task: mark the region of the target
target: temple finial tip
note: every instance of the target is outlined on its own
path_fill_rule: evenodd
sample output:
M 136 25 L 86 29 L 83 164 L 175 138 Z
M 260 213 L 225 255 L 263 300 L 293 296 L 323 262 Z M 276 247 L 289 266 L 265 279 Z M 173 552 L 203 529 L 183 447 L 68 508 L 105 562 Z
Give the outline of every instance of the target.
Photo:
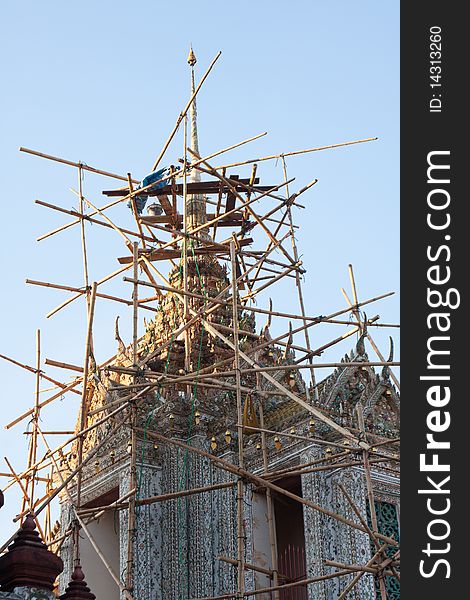
M 192 67 L 196 64 L 197 60 L 193 50 L 192 45 L 190 47 L 189 54 L 187 60 L 188 64 Z

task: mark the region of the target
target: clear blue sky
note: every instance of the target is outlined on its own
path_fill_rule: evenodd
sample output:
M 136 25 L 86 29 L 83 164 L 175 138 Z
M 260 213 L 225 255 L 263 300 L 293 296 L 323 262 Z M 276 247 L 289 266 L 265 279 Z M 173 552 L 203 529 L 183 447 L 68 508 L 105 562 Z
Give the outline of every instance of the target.
M 47 320 L 44 314 L 67 297 L 66 293 L 24 285 L 25 278 L 79 286 L 83 284 L 79 232 L 76 227 L 39 243 L 34 240 L 43 233 L 68 221 L 67 217 L 33 204 L 36 198 L 69 208 L 78 205 L 69 188 L 77 186 L 77 170 L 17 152 L 20 145 L 123 174 L 130 170 L 138 180 L 147 174 L 188 98 L 187 49 L 192 42 L 198 59 L 197 71 L 199 78 L 219 49 L 222 55 L 198 97 L 201 153 L 207 154 L 266 130 L 269 135 L 226 156 L 238 160 L 377 135 L 377 142 L 290 158 L 287 165 L 290 178 L 295 176 L 294 190 L 316 177 L 320 182 L 301 199 L 307 209 L 295 211 L 295 219 L 303 225 L 297 239 L 307 273 L 304 284 L 308 314 L 326 314 L 345 306 L 339 287 L 349 288 L 347 264 L 353 263 L 361 299 L 399 288 L 399 2 L 368 0 L 224 2 L 83 1 L 79 3 L 24 0 L 3 5 L 0 49 L 3 90 L 0 96 L 1 131 L 0 140 L 3 238 L 0 352 L 32 366 L 35 360 L 35 328 L 41 328 L 43 356 L 78 364 L 83 362 L 85 307 L 78 302 Z M 34 375 L 0 361 L 2 388 L 1 426 L 33 405 Z M 113 232 L 87 227 L 91 277 L 96 280 L 117 268 L 115 257 L 124 253 L 122 243 Z M 97 361 L 114 354 L 113 321 L 120 314 L 124 339 L 130 341 L 130 313 L 119 304 L 98 302 L 95 333 Z M 26 449 L 25 422 L 8 432 L 0 429 L 0 473 L 8 470 L 2 456 L 7 455 L 19 471 L 24 465 Z M 45 429 L 74 427 L 78 396 L 68 398 L 43 413 Z M 19 495 L 10 488 L 0 515 L 1 542 L 13 529 L 11 518 L 19 509 Z M 84 191 L 93 203 L 105 204 L 100 190 L 118 186 L 111 180 L 87 174 Z M 383 322 L 399 322 L 398 296 L 367 308 L 368 317 L 379 313 Z M 275 310 L 298 310 L 293 287 L 285 282 L 273 299 Z M 281 165 L 273 161 L 258 166 L 263 183 L 279 183 L 282 179 Z M 313 333 L 314 347 L 344 332 L 329 325 Z M 354 345 L 354 336 L 320 359 L 336 360 Z M 169 150 L 166 165 L 182 155 L 181 131 Z M 388 330 L 371 331 L 383 353 L 388 354 Z M 119 280 L 102 291 L 130 296 L 130 290 Z M 132 223 L 127 209 L 121 207 L 111 214 L 122 223 Z M 49 368 L 49 375 L 66 381 L 68 372 Z M 390 330 L 398 346 L 398 330 Z

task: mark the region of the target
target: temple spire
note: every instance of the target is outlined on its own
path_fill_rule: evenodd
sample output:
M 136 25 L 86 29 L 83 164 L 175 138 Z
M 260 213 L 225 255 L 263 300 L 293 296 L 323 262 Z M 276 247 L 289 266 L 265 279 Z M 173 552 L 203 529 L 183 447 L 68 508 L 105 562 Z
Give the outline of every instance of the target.
M 190 139 L 190 145 L 191 149 L 199 154 L 199 148 L 197 124 L 197 111 L 196 98 L 194 98 L 190 108 L 191 134 Z M 191 45 L 187 61 L 191 68 L 191 96 L 195 91 L 195 74 L 194 67 L 197 62 L 192 46 Z M 191 174 L 191 181 L 200 181 L 200 172 L 194 169 Z
M 205 197 L 201 194 L 188 195 L 187 211 L 186 209 L 188 232 L 206 222 L 206 204 Z M 197 112 L 196 99 L 195 97 L 190 107 L 190 123 L 191 127 L 190 134 L 190 148 L 199 155 L 199 145 L 197 123 Z M 197 60 L 191 45 L 187 61 L 191 69 L 191 95 L 193 95 L 196 89 L 195 82 L 195 74 L 194 67 Z M 201 180 L 200 172 L 196 169 L 191 169 L 190 182 L 195 183 Z M 198 237 L 205 239 L 209 238 L 208 231 L 203 231 Z M 189 157 L 190 162 L 194 161 L 194 157 Z

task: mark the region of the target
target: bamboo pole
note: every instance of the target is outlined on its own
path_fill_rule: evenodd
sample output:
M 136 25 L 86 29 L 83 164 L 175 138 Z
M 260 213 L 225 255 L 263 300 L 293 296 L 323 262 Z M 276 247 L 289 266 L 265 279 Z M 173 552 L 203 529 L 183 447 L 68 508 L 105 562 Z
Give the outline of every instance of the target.
M 368 449 L 364 449 L 363 454 L 363 460 L 366 482 L 367 494 L 371 516 L 372 530 L 377 537 L 378 534 L 378 525 L 375 506 L 375 501 L 371 477 L 370 466 L 370 462 Z M 359 402 L 356 406 L 356 410 L 359 428 L 364 439 L 366 439 L 365 429 L 362 406 Z M 387 594 L 384 580 L 380 576 L 379 580 L 381 599 L 383 600 L 387 600 Z
M 336 144 L 289 152 L 252 159 L 214 167 L 218 170 L 224 168 L 230 168 L 247 164 L 268 160 L 279 159 L 284 157 L 302 154 L 347 146 L 377 140 L 377 136 L 372 138 L 369 138 L 352 141 L 344 142 Z
M 239 351 L 238 324 L 238 311 L 237 304 L 238 292 L 236 272 L 236 264 L 235 245 L 232 239 L 230 246 L 232 290 L 233 306 L 232 315 L 234 354 L 234 371 L 235 369 L 237 418 L 240 423 L 243 417 L 242 401 L 241 396 L 240 356 Z M 245 539 L 243 527 L 244 519 L 243 503 L 244 487 L 242 478 L 239 477 L 237 483 L 237 558 L 238 580 L 238 597 L 243 600 L 245 588 L 245 577 L 244 573 L 245 569 L 244 544 Z M 238 429 L 238 463 L 240 468 L 244 469 L 243 429 Z
M 20 147 L 19 151 L 64 164 L 71 166 L 80 168 L 87 171 L 102 175 L 108 177 L 113 178 L 124 181 L 128 181 L 126 177 L 106 171 L 95 168 L 85 163 L 72 161 L 61 158 L 43 153 L 30 149 L 24 147 Z M 140 183 L 139 181 L 133 180 L 134 183 Z
M 41 343 L 40 330 L 37 328 L 36 335 L 36 369 L 35 392 L 35 408 L 33 417 L 31 442 L 32 446 L 31 462 L 28 467 L 35 463 L 37 458 L 37 435 L 38 423 L 40 415 L 40 410 L 39 406 L 40 402 L 40 376 L 41 354 Z M 35 477 L 36 473 L 34 469 L 32 472 L 31 485 L 30 502 L 32 508 L 34 505 L 34 497 Z
M 93 322 L 97 287 L 97 283 L 93 281 L 88 314 L 88 321 L 85 345 L 85 352 L 83 374 L 83 383 L 80 414 L 80 430 L 84 430 L 86 425 L 88 405 L 87 406 L 88 384 L 88 379 L 90 358 L 92 338 Z M 77 508 L 80 508 L 81 500 L 81 492 L 82 470 L 79 470 L 77 478 L 77 498 L 76 502 Z M 83 462 L 83 448 L 84 436 L 80 435 L 78 441 L 77 460 L 79 464 Z M 76 541 L 75 554 L 75 566 L 80 565 L 79 536 L 79 529 L 77 528 L 75 540 Z
M 183 289 L 184 296 L 183 299 L 183 324 L 187 325 L 189 319 L 188 278 L 188 211 L 187 174 L 188 161 L 186 147 L 187 149 L 187 130 L 188 120 L 186 115 L 184 121 L 183 144 L 184 175 L 183 184 L 183 229 L 184 237 L 182 241 L 182 261 Z M 184 362 L 184 368 L 187 373 L 190 369 L 191 353 L 190 331 L 188 327 L 184 332 L 184 349 L 185 353 Z M 186 387 L 186 393 L 188 398 L 190 398 L 191 390 L 189 382 Z M 205 302 L 205 296 L 202 297 Z
M 37 369 L 28 365 L 19 362 L 7 356 L 0 354 L 0 358 L 12 363 L 20 367 L 33 373 L 37 373 Z M 52 383 L 57 386 L 63 390 L 67 387 L 67 385 L 52 378 L 47 375 L 41 371 L 40 374 L 42 379 L 44 379 Z M 77 394 L 79 394 L 79 392 L 75 390 L 70 390 Z
M 304 316 L 294 313 L 289 313 L 247 306 L 238 304 L 238 309 L 240 310 L 269 315 L 277 317 L 282 317 L 293 320 L 312 321 L 319 323 L 327 323 L 343 325 L 354 325 L 358 326 L 358 322 L 342 320 L 319 316 Z M 195 292 L 185 292 L 178 288 L 148 282 L 139 279 L 139 285 L 150 287 L 164 291 L 188 295 L 188 297 L 204 300 L 206 297 Z M 380 317 L 378 315 L 367 321 L 367 326 L 382 327 L 400 327 L 399 325 L 393 324 L 387 324 L 377 323 L 374 321 Z M 232 307 L 233 302 L 225 300 L 217 300 L 218 305 Z M 123 277 L 123 280 L 132 284 L 134 279 L 127 277 Z M 42 285 L 38 282 L 34 282 L 30 280 L 25 280 L 29 283 L 36 283 Z M 43 284 L 47 287 L 48 285 L 55 286 L 55 284 Z M 71 292 L 79 288 L 70 288 Z M 215 298 L 211 298 L 211 302 L 215 302 Z M 349 308 L 341 312 L 349 312 Z M 247 265 L 253 267 L 257 265 Z M 154 300 L 152 297 L 149 301 Z
M 290 371 L 295 370 L 308 369 L 313 368 L 309 365 L 284 364 L 275 366 L 259 367 L 246 353 L 241 353 L 242 359 L 250 365 L 250 368 L 240 369 L 241 374 L 246 374 L 261 373 L 265 374 L 267 379 L 270 380 L 268 374 L 270 372 Z M 312 366 L 316 369 L 325 368 L 341 368 L 370 366 L 399 366 L 400 362 L 374 362 L 368 361 L 360 362 L 354 361 L 352 362 L 326 363 L 318 363 Z M 185 378 L 198 379 L 203 379 L 209 377 L 232 377 L 237 373 L 233 370 L 228 371 L 220 371 L 208 373 L 194 373 L 182 376 L 173 383 L 181 383 L 185 381 Z M 211 326 L 211 329 L 218 338 L 223 335 Z M 283 390 L 277 386 L 280 391 L 285 391 L 285 395 L 292 395 L 291 391 L 287 389 Z M 223 341 L 233 350 L 231 343 L 225 342 L 226 337 Z M 109 370 L 118 370 L 112 368 Z M 148 374 L 152 374 L 151 370 Z
M 126 587 L 123 584 L 120 579 L 116 574 L 113 569 L 104 555 L 101 551 L 96 541 L 91 533 L 88 528 L 78 514 L 76 514 L 77 520 L 81 528 L 87 536 L 90 543 L 98 556 L 105 566 L 107 570 L 116 584 L 127 600 L 133 600 L 133 597 Z
M 299 258 L 295 235 L 292 212 L 291 206 L 288 203 L 286 211 L 289 222 L 289 229 L 291 236 L 291 240 L 293 252 L 294 260 L 298 261 Z M 295 274 L 296 282 L 296 287 L 298 295 L 299 306 L 303 319 L 304 324 L 308 324 L 305 319 L 306 313 L 302 290 L 301 279 L 299 274 L 296 270 Z M 318 390 L 316 386 L 315 372 L 311 368 L 310 373 L 311 384 L 314 392 L 314 399 L 318 401 Z M 308 329 L 304 329 L 305 346 L 310 350 L 311 349 L 309 333 Z M 285 182 L 288 179 L 285 158 L 283 155 L 282 160 L 284 176 Z M 307 400 L 310 400 L 309 395 L 309 386 L 306 384 Z M 313 364 L 313 355 L 309 355 L 308 358 L 309 363 Z M 287 198 L 289 198 L 289 190 L 287 186 L 286 191 Z
M 43 541 L 45 541 L 44 534 L 40 525 L 39 521 L 33 512 L 33 505 L 32 500 L 22 482 L 20 478 L 14 469 L 7 457 L 3 457 L 8 466 L 15 480 L 18 484 L 22 492 L 24 501 L 23 504 L 28 506 L 27 510 L 23 509 L 19 516 L 21 519 L 27 514 L 32 514 L 38 528 L 40 534 Z
M 356 571 L 363 571 L 366 573 L 370 573 L 376 576 L 377 572 L 377 568 L 376 568 L 354 564 L 350 565 L 338 562 L 337 561 L 325 560 L 325 565 L 334 567 L 347 570 Z
M 360 320 L 357 305 L 358 307 L 357 301 L 356 303 L 357 298 L 355 284 L 354 275 L 352 269 L 352 265 L 349 265 L 352 285 L 354 285 L 353 290 L 354 297 L 356 298 L 354 306 L 351 302 L 347 294 L 343 288 L 341 290 L 348 304 L 350 305 L 351 309 L 360 323 Z M 375 352 L 380 359 L 380 360 L 385 361 L 383 356 L 368 332 L 366 332 L 366 336 Z M 398 380 L 394 373 L 391 370 L 390 373 L 391 377 L 398 389 L 400 389 L 400 385 Z
M 79 378 L 49 398 L 43 401 L 39 404 L 39 408 L 42 408 L 56 399 L 64 395 L 66 392 L 71 391 L 82 381 L 82 378 Z M 27 411 L 21 415 L 11 422 L 4 426 L 5 429 L 9 429 L 21 421 L 34 413 L 34 408 Z
M 80 218 L 80 227 L 82 251 L 84 285 L 86 292 L 86 303 L 87 315 L 90 305 L 90 294 L 88 274 L 88 262 L 86 242 L 85 231 L 85 223 L 83 218 Z M 79 208 L 80 216 L 84 214 L 83 182 L 82 164 L 79 161 L 78 172 L 78 180 L 79 190 L 78 194 L 79 200 Z
M 45 360 L 45 364 L 49 366 L 66 369 L 67 370 L 71 370 L 83 374 L 83 367 L 76 365 L 68 363 L 53 360 L 53 359 L 46 358 Z
M 135 543 L 136 521 L 136 499 L 134 494 L 129 497 L 128 508 L 127 547 L 126 588 L 132 591 L 134 586 L 134 559 Z M 137 368 L 138 356 L 137 348 L 138 326 L 138 252 L 138 244 L 134 242 L 133 249 L 133 265 L 134 283 L 132 299 L 133 301 L 133 365 Z M 136 458 L 137 454 L 137 437 L 135 428 L 137 424 L 137 409 L 134 403 L 133 403 L 129 412 L 129 422 L 131 439 L 130 472 L 130 479 L 129 488 L 137 488 Z M 134 383 L 136 383 L 136 375 L 134 375 Z
M 123 502 L 134 495 L 136 491 L 136 488 L 132 488 L 125 494 L 119 498 L 115 501 L 105 507 L 97 507 L 99 508 L 98 512 L 92 512 L 92 510 L 88 511 L 84 510 L 78 511 L 81 516 L 93 516 L 87 522 L 87 524 L 94 520 L 99 519 L 106 511 L 111 510 L 117 510 Z
M 77 221 L 74 221 L 73 224 L 78 223 L 81 221 L 87 221 L 93 224 L 96 224 L 106 228 L 113 228 L 107 222 L 96 219 L 89 215 L 78 212 L 74 210 L 68 210 L 62 207 L 36 199 L 35 204 L 69 215 L 78 217 Z M 152 242 L 157 239 L 154 237 L 149 237 L 128 229 L 122 228 L 120 229 L 125 233 L 146 241 Z M 49 232 L 49 234 L 45 236 L 41 236 L 35 241 L 41 241 L 46 237 L 52 236 L 52 232 Z M 57 231 L 62 230 L 62 227 L 58 227 Z M 93 214 L 98 214 L 97 212 Z
M 219 155 L 227 152 L 240 146 L 250 142 L 258 139 L 268 134 L 264 132 L 249 138 L 218 151 L 211 154 L 191 164 L 190 167 L 193 168 L 197 166 L 201 163 L 205 161 L 209 160 Z M 186 143 L 185 146 L 186 148 Z
M 341 576 L 350 575 L 355 570 L 346 570 L 307 579 L 304 579 L 299 581 L 281 585 L 278 585 L 276 588 L 272 587 L 259 589 L 245 592 L 245 597 L 270 593 L 274 591 L 287 590 L 300 586 L 307 586 L 307 585 Z M 230 593 L 212 597 L 206 597 L 195 599 L 189 599 L 192 600 L 227 600 L 236 597 L 236 593 Z
M 337 600 L 344 600 L 347 596 L 347 595 L 355 586 L 361 578 L 364 575 L 365 571 L 360 571 L 343 590 Z M 387 545 L 386 544 L 381 546 L 375 554 L 368 562 L 366 566 L 372 565 L 382 552 L 386 549 Z
M 245 563 L 245 570 L 251 570 L 267 575 L 271 579 L 273 579 L 274 571 L 249 563 Z M 217 556 L 217 560 L 236 566 L 237 565 L 237 561 L 229 557 L 225 556 Z
M 85 294 L 86 290 L 82 288 L 65 285 L 56 284 L 48 282 L 44 282 L 35 280 L 26 279 L 26 284 L 36 285 L 42 287 L 46 287 L 56 289 L 69 291 L 77 293 L 81 295 Z M 107 294 L 99 293 L 97 291 L 96 297 L 113 301 L 120 303 L 126 304 L 128 306 L 132 306 L 132 301 L 122 298 Z M 143 305 L 140 307 L 145 310 L 153 312 L 157 312 L 157 309 L 147 306 Z
M 237 482 L 226 482 L 187 490 L 183 490 L 176 492 L 168 493 L 137 500 L 136 503 L 137 506 L 143 506 L 167 501 L 183 497 L 229 488 L 234 486 Z M 121 510 L 127 508 L 128 503 L 116 501 L 109 505 L 97 507 L 90 509 L 84 509 L 78 512 L 81 516 L 86 517 L 92 515 L 94 515 L 95 520 L 100 515 L 109 510 Z M 128 493 L 127 496 L 131 496 L 133 494 Z
M 297 470 L 293 470 L 288 473 L 289 476 L 298 476 L 311 473 L 322 472 L 332 470 L 336 470 L 344 468 L 348 468 L 361 465 L 363 464 L 362 460 L 356 460 L 352 461 L 333 463 L 325 465 L 309 468 L 304 468 Z M 273 480 L 282 479 L 286 474 L 275 476 L 277 475 L 270 475 L 268 479 Z M 384 462 L 385 459 L 378 459 L 369 461 L 373 464 Z
M 145 240 L 143 232 L 142 225 L 139 218 L 135 196 L 132 196 L 131 201 L 133 215 L 137 225 L 139 232 L 141 241 L 142 239 L 143 248 L 145 251 Z M 127 173 L 129 191 L 131 194 L 134 190 L 132 182 L 131 174 Z
M 275 514 L 272 496 L 272 491 L 270 488 L 266 488 L 266 499 L 267 511 L 268 531 L 270 548 L 272 572 L 272 582 L 275 588 L 279 582 L 279 573 L 277 540 L 275 526 Z M 269 470 L 269 466 L 266 443 L 266 435 L 265 431 L 261 431 L 261 441 L 264 473 L 263 474 L 265 478 Z M 262 399 L 259 403 L 260 426 L 264 429 L 264 410 Z M 279 600 L 279 593 L 277 590 L 274 594 L 274 600 Z M 256 375 L 258 387 L 260 387 L 259 374 Z

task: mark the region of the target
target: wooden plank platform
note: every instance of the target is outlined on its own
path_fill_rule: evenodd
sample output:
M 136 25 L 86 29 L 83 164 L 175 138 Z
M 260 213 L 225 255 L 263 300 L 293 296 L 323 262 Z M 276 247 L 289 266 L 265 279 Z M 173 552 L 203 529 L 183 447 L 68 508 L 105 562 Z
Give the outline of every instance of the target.
M 139 256 L 145 254 L 146 258 L 151 262 L 180 258 L 181 254 L 181 248 L 167 248 L 161 250 L 159 249 L 148 252 L 139 249 Z M 203 255 L 207 254 L 222 255 L 231 253 L 229 243 L 225 244 L 218 244 L 210 245 L 194 249 L 195 255 Z M 126 256 L 124 257 L 119 257 L 117 261 L 121 264 L 130 264 L 133 260 L 133 256 Z M 247 238 L 239 241 L 240 246 L 246 246 L 253 243 L 253 238 Z
M 219 194 L 222 187 L 222 193 L 230 193 L 228 186 L 222 185 L 217 181 L 209 181 L 205 182 L 187 182 L 187 194 Z M 183 196 L 183 184 L 176 184 L 173 189 L 171 185 L 167 185 L 155 190 L 147 190 L 142 192 L 142 196 L 167 196 L 175 193 L 180 196 Z M 120 188 L 113 190 L 105 190 L 101 193 L 106 196 L 126 196 L 129 192 L 129 188 Z M 253 189 L 258 192 L 262 192 L 269 191 L 273 186 L 266 186 L 254 185 Z M 246 192 L 246 189 L 240 185 L 234 186 L 237 192 Z M 239 182 L 248 185 L 251 181 L 248 179 L 240 179 Z M 259 178 L 255 178 L 255 185 L 259 180 Z M 233 179 L 237 179 L 235 176 Z
M 177 214 L 176 217 L 173 215 L 168 215 L 150 216 L 140 217 L 140 223 L 148 225 L 166 223 L 175 223 L 179 225 L 182 224 L 183 218 L 182 214 Z M 237 212 L 231 214 L 226 218 L 219 221 L 217 226 L 228 226 L 229 223 L 235 226 L 240 226 L 243 220 L 242 212 L 237 211 Z M 216 213 L 207 213 L 206 217 L 208 221 L 216 218 Z

